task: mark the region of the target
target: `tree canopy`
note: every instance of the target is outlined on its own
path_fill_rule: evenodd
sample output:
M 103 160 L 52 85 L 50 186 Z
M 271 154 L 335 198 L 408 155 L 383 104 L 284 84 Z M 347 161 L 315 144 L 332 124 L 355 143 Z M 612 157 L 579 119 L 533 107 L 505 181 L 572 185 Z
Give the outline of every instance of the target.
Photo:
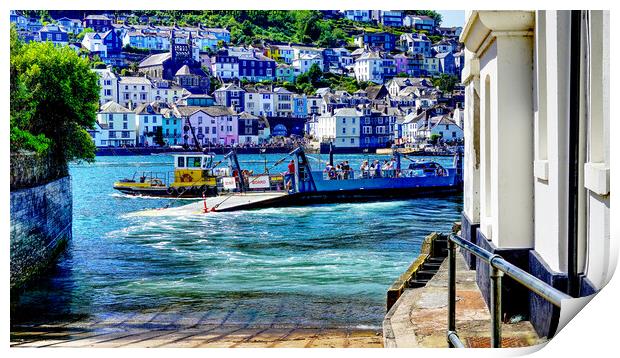
M 77 159 L 94 160 L 95 147 L 91 137 L 86 130 L 94 126 L 98 109 L 99 91 L 98 75 L 90 71 L 91 65 L 88 59 L 80 57 L 68 46 L 56 47 L 50 42 L 32 42 L 25 44 L 21 41 L 14 27 L 11 29 L 10 52 L 10 70 L 11 76 L 10 93 L 11 150 L 27 149 L 41 153 L 48 152 L 61 163 Z

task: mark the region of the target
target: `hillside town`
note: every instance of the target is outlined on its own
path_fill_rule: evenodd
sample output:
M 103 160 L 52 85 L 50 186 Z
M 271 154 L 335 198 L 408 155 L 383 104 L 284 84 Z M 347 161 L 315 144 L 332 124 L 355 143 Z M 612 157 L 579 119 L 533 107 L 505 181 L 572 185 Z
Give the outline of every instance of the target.
M 342 11 L 322 11 L 324 17 L 341 18 L 359 24 L 371 24 L 367 31 L 352 35 L 353 41 L 334 47 L 322 47 L 307 43 L 288 43 L 264 40 L 250 45 L 233 45 L 230 31 L 225 28 L 207 28 L 200 24 L 194 26 L 158 25 L 156 19 L 129 14 L 85 13 L 83 18 L 61 17 L 46 23 L 12 10 L 10 18 L 23 41 L 49 41 L 59 46 L 67 46 L 96 63 L 92 70 L 99 75 L 100 106 L 95 127 L 89 131 L 97 147 L 188 147 L 201 149 L 213 146 L 234 146 L 249 147 L 283 145 L 294 142 L 302 142 L 312 149 L 331 144 L 337 149 L 353 152 L 393 147 L 418 148 L 461 144 L 463 139 L 463 111 L 464 91 L 458 80 L 443 89 L 438 83 L 441 78 L 460 78 L 464 61 L 462 45 L 458 41 L 461 27 L 445 28 L 428 16 L 407 14 L 403 11 L 346 10 Z M 317 87 L 312 79 L 327 75 L 350 80 L 358 90 L 350 91 L 334 86 Z M 302 77 L 312 85 L 311 91 L 300 91 L 295 85 Z

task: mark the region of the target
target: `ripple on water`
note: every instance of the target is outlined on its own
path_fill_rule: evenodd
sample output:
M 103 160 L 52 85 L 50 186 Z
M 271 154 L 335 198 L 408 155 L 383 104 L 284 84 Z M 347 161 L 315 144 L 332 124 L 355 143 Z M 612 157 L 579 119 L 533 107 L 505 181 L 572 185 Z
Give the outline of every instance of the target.
M 317 205 L 306 207 L 277 208 L 208 215 L 136 217 L 129 214 L 144 210 L 185 205 L 188 201 L 131 197 L 115 192 L 111 183 L 123 177 L 130 177 L 139 166 L 146 166 L 153 171 L 169 170 L 170 156 L 98 158 L 95 164 L 72 165 L 74 204 L 73 241 L 53 272 L 20 296 L 12 306 L 12 320 L 27 319 L 42 321 L 63 315 L 98 317 L 162 311 L 183 315 L 210 312 L 204 321 L 221 322 L 224 318 L 244 324 L 253 322 L 314 327 L 346 327 L 379 328 L 383 317 L 385 292 L 394 279 L 403 272 L 418 253 L 420 244 L 429 231 L 448 231 L 460 215 L 461 203 L 459 198 L 421 199 L 350 204 Z M 256 155 L 243 158 L 250 169 L 261 170 L 264 157 Z M 355 168 L 366 155 L 340 156 L 349 160 Z M 267 155 L 272 163 L 282 155 Z M 285 164 L 274 172 L 287 170 Z

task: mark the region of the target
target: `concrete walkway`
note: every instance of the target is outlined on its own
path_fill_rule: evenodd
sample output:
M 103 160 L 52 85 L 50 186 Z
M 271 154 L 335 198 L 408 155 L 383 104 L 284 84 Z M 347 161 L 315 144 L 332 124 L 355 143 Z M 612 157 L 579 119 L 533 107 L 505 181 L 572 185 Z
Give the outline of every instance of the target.
M 384 320 L 383 325 L 384 347 L 415 347 L 424 348 L 447 347 L 446 336 L 447 324 L 448 284 L 448 260 L 444 260 L 439 270 L 426 286 L 419 288 L 407 289 L 388 313 Z M 490 317 L 488 309 L 476 283 L 475 270 L 468 270 L 465 262 L 461 255 L 457 255 L 457 291 L 456 320 L 457 332 L 466 347 L 490 347 Z M 524 347 L 543 343 L 544 339 L 539 338 L 529 321 L 525 321 L 512 324 L 502 324 L 502 347 Z

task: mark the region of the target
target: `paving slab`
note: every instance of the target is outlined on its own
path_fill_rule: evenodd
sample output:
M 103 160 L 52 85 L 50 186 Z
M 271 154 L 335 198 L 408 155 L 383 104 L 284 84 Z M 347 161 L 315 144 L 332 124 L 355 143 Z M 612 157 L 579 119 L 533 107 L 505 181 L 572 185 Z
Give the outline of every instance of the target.
M 444 260 L 439 270 L 434 276 L 424 287 L 407 289 L 386 315 L 383 324 L 383 337 L 385 347 L 400 347 L 439 348 L 448 346 L 446 341 L 448 294 L 448 260 Z M 464 259 L 459 254 L 456 259 L 457 267 L 456 283 L 457 287 L 456 318 L 457 333 L 466 346 L 473 347 L 490 347 L 490 315 L 488 309 L 476 282 L 476 271 L 467 269 Z M 544 342 L 545 338 L 539 338 L 530 322 L 526 321 L 513 324 L 502 324 L 503 347 L 519 347 L 535 345 Z

